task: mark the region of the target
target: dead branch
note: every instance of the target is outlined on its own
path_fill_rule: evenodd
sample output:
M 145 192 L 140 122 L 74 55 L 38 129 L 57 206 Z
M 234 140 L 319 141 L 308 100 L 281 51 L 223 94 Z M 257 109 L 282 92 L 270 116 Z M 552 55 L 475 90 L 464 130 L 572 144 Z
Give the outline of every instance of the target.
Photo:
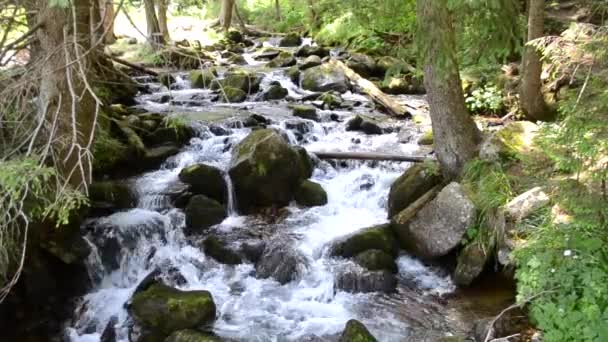
M 108 58 L 120 64 L 124 65 L 133 69 L 147 74 L 156 77 L 160 75 L 156 72 L 139 65 L 132 63 L 117 57 L 106 54 L 104 55 L 108 57 Z
M 432 158 L 420 156 L 408 156 L 392 154 L 369 152 L 309 152 L 321 159 L 353 160 L 366 160 L 389 161 L 412 162 L 424 162 L 428 160 L 435 160 Z

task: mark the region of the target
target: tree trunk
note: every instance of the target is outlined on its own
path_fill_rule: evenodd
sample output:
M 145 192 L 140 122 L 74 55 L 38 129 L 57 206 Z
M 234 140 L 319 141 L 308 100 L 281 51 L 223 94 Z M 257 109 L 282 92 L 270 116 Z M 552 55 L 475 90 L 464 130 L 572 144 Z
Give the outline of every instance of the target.
M 90 149 L 94 135 L 94 130 L 96 119 L 96 103 L 91 93 L 87 91 L 85 81 L 89 76 L 93 54 L 87 52 L 90 47 L 91 31 L 91 4 L 89 0 L 71 0 L 70 7 L 50 6 L 48 0 L 38 0 L 38 21 L 45 24 L 37 33 L 41 48 L 41 58 L 44 58 L 45 70 L 41 75 L 40 94 L 38 99 L 40 118 L 45 121 L 46 137 L 50 147 L 50 159 L 54 163 L 63 179 L 75 188 L 83 190 L 91 181 L 91 158 Z M 75 17 L 76 23 L 72 22 Z
M 309 12 L 311 23 L 312 28 L 316 31 L 320 28 L 320 24 L 316 10 L 316 7 L 315 0 L 308 0 Z
M 92 41 L 91 39 L 92 44 L 96 44 L 98 42 L 103 38 L 104 31 L 103 12 L 102 14 L 103 8 L 101 5 L 99 0 L 92 0 L 90 5 L 92 5 L 90 26 L 91 35 Z
M 275 0 L 275 6 L 276 18 L 278 21 L 282 20 L 281 12 L 280 1 L 281 0 Z
M 154 0 L 144 0 L 147 28 L 147 35 L 148 43 L 155 49 L 157 49 L 165 43 L 161 32 L 159 22 L 155 10 Z
M 527 117 L 533 120 L 549 121 L 554 119 L 554 112 L 547 106 L 542 93 L 542 83 L 541 79 L 542 67 L 541 55 L 533 46 L 526 46 L 522 62 L 522 67 L 523 71 L 520 89 L 520 101 L 522 110 Z M 527 40 L 530 41 L 544 36 L 544 0 L 529 0 L 528 9 L 528 36 Z
M 168 26 L 167 16 L 168 6 L 169 0 L 158 0 L 158 18 L 160 30 L 161 33 L 165 42 L 169 42 L 170 40 L 170 36 Z
M 452 18 L 447 6 L 448 0 L 417 0 L 418 33 L 424 35 L 424 81 L 428 98 L 432 123 L 435 150 L 444 176 L 448 179 L 458 178 L 461 174 L 466 163 L 477 156 L 480 133 L 466 108 L 461 83 L 456 55 L 455 39 Z
M 105 33 L 106 31 L 105 40 L 105 44 L 112 44 L 116 42 L 116 37 L 114 27 L 114 21 L 115 11 L 114 7 L 113 0 L 100 0 L 103 1 L 102 10 L 102 16 L 104 24 L 103 25 Z
M 220 23 L 224 30 L 226 31 L 230 29 L 232 23 L 233 9 L 235 1 L 236 0 L 222 0 L 222 6 L 220 14 Z

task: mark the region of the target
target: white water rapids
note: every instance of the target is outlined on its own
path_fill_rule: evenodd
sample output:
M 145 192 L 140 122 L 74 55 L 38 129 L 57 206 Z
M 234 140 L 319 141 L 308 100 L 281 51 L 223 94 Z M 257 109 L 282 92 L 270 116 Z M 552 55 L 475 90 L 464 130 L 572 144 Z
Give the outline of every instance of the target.
M 247 128 L 232 128 L 229 136 L 214 136 L 203 123 L 195 123 L 199 134 L 179 154 L 168 159 L 161 168 L 132 179 L 132 187 L 138 198 L 137 208 L 117 213 L 88 222 L 88 227 L 98 227 L 88 236 L 92 247 L 110 241 L 120 250 L 120 257 L 110 269 L 101 252 L 97 248 L 88 261 L 89 273 L 97 280 L 95 287 L 84 298 L 67 330 L 71 342 L 99 341 L 102 332 L 112 317 L 116 317 L 114 328 L 119 342 L 127 341 L 130 321 L 125 306 L 139 282 L 154 269 L 160 269 L 171 285 L 183 290 L 205 289 L 211 292 L 218 309 L 218 317 L 212 331 L 222 338 L 240 341 L 292 341 L 311 334 L 328 337 L 338 335 L 348 320 L 353 318 L 361 320 L 380 341 L 404 341 L 423 325 L 425 314 L 431 322 L 442 317 L 441 309 L 422 303 L 433 301 L 433 296 L 455 290 L 448 276 L 404 254 L 398 258 L 399 274 L 398 292 L 394 294 L 353 294 L 334 290 L 334 271 L 350 261 L 329 257 L 326 251 L 333 240 L 364 228 L 387 221 L 386 206 L 390 185 L 408 167 L 408 163 L 346 162 L 333 165 L 321 161 L 314 170 L 313 181 L 320 183 L 328 193 L 328 205 L 306 209 L 291 205 L 286 220 L 274 227 L 270 224 L 253 224 L 254 217 L 237 216 L 238 203 L 232 208 L 232 214 L 214 230 L 236 234 L 253 229 L 261 229 L 292 238 L 296 247 L 307 259 L 300 278 L 283 286 L 271 279 L 256 279 L 254 265 L 246 262 L 236 266 L 219 264 L 183 234 L 184 216 L 182 211 L 171 207 L 166 192 L 176 183 L 180 169 L 196 163 L 204 163 L 227 170 L 231 155 L 231 148 L 251 131 Z M 327 119 L 330 113 L 321 111 L 324 120 L 320 123 L 304 120 L 309 128 L 299 143 L 311 151 L 379 151 L 415 154 L 416 144 L 398 144 L 396 133 L 370 136 L 357 132 L 345 132 L 345 122 L 335 122 Z M 285 127 L 294 119 L 285 115 L 287 111 L 284 105 L 245 103 L 249 110 L 265 115 L 273 121 L 272 127 L 284 131 L 293 143 L 297 143 L 296 135 Z M 174 99 L 198 93 L 207 94 L 205 90 L 181 89 L 170 92 Z M 145 96 L 140 99 L 145 107 L 152 110 L 169 110 L 170 105 L 151 104 Z M 344 121 L 354 114 L 349 112 L 337 112 Z M 285 84 L 291 82 L 274 72 L 274 78 Z M 198 106 L 188 110 L 203 111 L 206 107 Z M 438 331 L 446 325 L 438 321 Z M 181 274 L 180 281 L 175 280 L 174 274 Z

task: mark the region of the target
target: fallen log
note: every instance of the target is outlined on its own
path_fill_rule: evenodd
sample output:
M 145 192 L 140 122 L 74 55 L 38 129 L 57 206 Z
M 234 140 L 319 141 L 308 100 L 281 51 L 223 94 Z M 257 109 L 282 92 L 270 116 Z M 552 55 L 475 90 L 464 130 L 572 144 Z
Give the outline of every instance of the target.
M 431 157 L 417 156 L 408 156 L 392 154 L 369 152 L 309 152 L 315 155 L 319 158 L 324 160 L 326 159 L 349 160 L 366 160 L 389 161 L 414 162 L 424 162 L 428 160 L 435 160 Z
M 144 67 L 127 61 L 117 57 L 106 54 L 107 57 L 116 62 L 120 64 L 124 65 L 133 69 L 147 74 L 153 76 L 158 77 L 159 75 L 158 73 L 152 70 L 148 69 Z
M 329 63 L 329 64 L 340 69 L 348 79 L 360 88 L 365 93 L 372 98 L 373 101 L 385 109 L 391 115 L 399 117 L 411 117 L 412 115 L 410 111 L 404 106 L 400 104 L 383 92 L 372 82 L 362 77 L 357 73 L 342 62 L 333 58 Z

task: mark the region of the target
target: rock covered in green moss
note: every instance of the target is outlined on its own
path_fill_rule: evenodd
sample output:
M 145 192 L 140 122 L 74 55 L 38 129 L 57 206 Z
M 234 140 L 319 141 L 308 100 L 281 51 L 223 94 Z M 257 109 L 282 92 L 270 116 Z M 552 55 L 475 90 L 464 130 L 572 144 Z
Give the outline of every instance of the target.
M 295 199 L 298 204 L 307 207 L 322 206 L 328 203 L 327 194 L 321 185 L 317 183 L 307 180 L 303 180 L 295 192 Z
M 225 38 L 229 41 L 233 43 L 239 43 L 243 41 L 243 37 L 242 33 L 236 30 L 229 30 L 229 31 L 225 33 Z
M 225 203 L 227 198 L 227 186 L 224 177 L 223 171 L 215 167 L 204 164 L 196 164 L 185 168 L 180 172 L 179 177 L 180 181 L 189 185 L 191 191 L 195 194 L 199 194 L 207 196 L 221 203 Z
M 95 182 L 90 185 L 88 189 L 89 193 L 89 198 L 91 202 L 91 206 L 94 208 L 114 210 L 126 209 L 134 207 L 136 203 L 136 199 L 128 185 L 124 183 L 116 181 L 103 181 L 101 182 Z
M 228 63 L 235 65 L 247 65 L 248 63 L 244 57 L 242 55 L 238 54 L 234 54 L 227 59 Z
M 336 91 L 340 93 L 345 93 L 348 89 L 348 81 L 344 73 L 339 69 L 328 64 L 325 64 L 310 68 L 304 71 L 301 77 L 302 86 L 305 90 L 323 92 L 330 91 Z
M 396 273 L 398 269 L 393 256 L 390 255 L 383 251 L 375 249 L 371 249 L 355 255 L 354 261 L 361 266 L 371 271 L 387 270 L 393 273 Z
M 194 195 L 190 200 L 185 210 L 186 218 L 186 226 L 187 232 L 192 233 L 203 231 L 212 226 L 220 223 L 228 216 L 225 207 L 218 202 L 204 195 Z
M 377 340 L 362 323 L 353 319 L 348 321 L 343 332 L 340 337 L 339 342 L 377 342 Z
M 195 330 L 189 329 L 184 330 L 180 330 L 173 333 L 162 342 L 222 342 L 222 340 L 215 336 L 207 334 Z
M 299 57 L 308 57 L 312 55 L 315 55 L 321 57 L 321 58 L 329 56 L 330 51 L 324 47 L 317 45 L 318 46 L 304 45 L 296 51 L 296 56 Z
M 268 63 L 268 67 L 278 68 L 294 66 L 297 62 L 295 58 L 291 53 L 284 51 L 277 56 Z
M 239 89 L 248 94 L 256 93 L 259 89 L 263 76 L 256 73 L 252 72 L 242 69 L 237 69 L 226 72 L 223 79 L 211 83 L 211 89 L 215 90 L 219 90 L 221 88 L 227 88 L 227 87 Z
M 175 84 L 175 78 L 169 73 L 160 73 L 158 77 L 159 82 L 166 87 L 170 87 L 174 82 Z
M 223 102 L 230 103 L 238 103 L 243 102 L 245 101 L 247 97 L 247 93 L 243 90 L 231 87 L 224 87 L 221 92 L 221 96 L 223 100 Z
M 360 253 L 373 249 L 382 251 L 391 256 L 396 257 L 398 253 L 399 247 L 396 239 L 388 223 L 376 226 L 366 228 L 345 237 L 339 239 L 338 241 L 334 242 L 331 248 L 331 254 L 335 256 L 340 256 L 346 258 L 350 258 L 355 256 Z
M 315 107 L 306 105 L 293 105 L 289 108 L 291 108 L 294 116 L 310 120 L 317 121 L 321 120 L 317 113 L 317 109 Z
M 321 65 L 322 63 L 320 56 L 312 55 L 308 57 L 299 65 L 299 70 L 304 70 Z
M 299 84 L 301 73 L 301 72 L 298 67 L 294 66 L 293 66 L 286 71 L 286 74 L 294 84 Z
M 301 45 L 302 41 L 302 39 L 298 34 L 294 33 L 290 33 L 285 36 L 279 41 L 279 46 L 284 47 L 297 47 Z
M 391 218 L 402 210 L 406 208 L 415 201 L 441 182 L 441 177 L 435 169 L 431 169 L 425 164 L 420 163 L 414 165 L 409 168 L 391 185 L 388 201 L 388 216 Z
M 417 141 L 418 145 L 426 146 L 429 145 L 433 145 L 434 141 L 434 138 L 432 130 L 427 130 L 422 136 L 421 135 Z
M 294 197 L 294 193 L 296 189 L 309 173 L 307 156 L 295 149 L 276 131 L 269 129 L 260 129 L 254 131 L 235 147 L 230 165 L 229 173 L 234 185 L 237 200 L 239 208 L 247 212 L 261 207 L 276 206 L 286 206 Z
M 202 70 L 195 70 L 191 71 L 189 75 L 189 79 L 193 88 L 201 88 L 205 89 L 210 87 L 212 83 L 217 77 L 217 71 L 213 68 L 207 68 Z
M 166 336 L 183 329 L 193 329 L 211 323 L 215 320 L 216 312 L 216 307 L 211 294 L 207 291 L 183 291 L 158 283 L 154 283 L 145 290 L 135 294 L 129 307 L 129 311 L 136 322 L 148 331 Z
M 234 265 L 242 263 L 242 258 L 240 254 L 235 250 L 229 247 L 228 243 L 224 240 L 216 236 L 213 235 L 206 238 L 203 243 L 203 248 L 206 255 L 210 256 L 220 263 L 231 265 Z
M 383 133 L 383 131 L 378 122 L 372 118 L 360 115 L 358 115 L 353 118 L 347 122 L 346 127 L 346 131 L 360 131 L 368 135 L 379 135 Z
M 453 278 L 455 283 L 460 286 L 468 286 L 481 274 L 491 255 L 477 242 L 472 242 L 460 251 L 457 261 L 457 266 L 454 272 Z
M 277 100 L 285 98 L 288 94 L 288 90 L 280 85 L 271 85 L 268 89 L 263 95 L 263 99 L 268 101 L 271 100 Z
M 346 65 L 364 78 L 368 78 L 377 74 L 376 61 L 371 57 L 367 55 L 358 53 L 353 53 L 350 57 L 346 62 Z

